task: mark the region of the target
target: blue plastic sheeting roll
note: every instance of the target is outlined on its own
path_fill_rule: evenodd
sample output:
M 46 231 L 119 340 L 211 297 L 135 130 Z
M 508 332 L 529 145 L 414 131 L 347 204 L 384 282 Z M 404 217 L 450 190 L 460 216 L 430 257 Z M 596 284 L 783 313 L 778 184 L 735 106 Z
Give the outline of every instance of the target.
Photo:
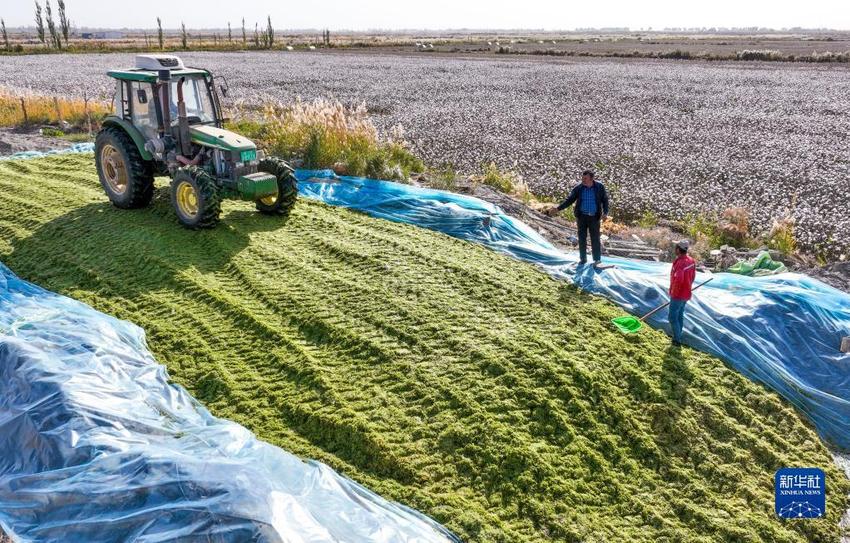
M 29 542 L 158 542 L 171 541 L 303 543 L 326 542 L 445 543 L 457 539 L 429 518 L 384 499 L 317 462 L 306 462 L 276 447 L 260 441 L 241 425 L 215 418 L 181 387 L 170 384 L 165 370 L 148 352 L 141 328 L 105 315 L 83 304 L 22 281 L 0 263 L 0 526 L 17 540 Z
M 697 349 L 717 355 L 741 373 L 774 389 L 808 416 L 827 442 L 845 451 L 850 450 L 850 355 L 840 352 L 841 337 L 850 335 L 850 296 L 804 275 L 789 273 L 767 277 L 753 278 L 730 274 L 717 274 L 712 282 L 697 291 L 686 309 L 685 342 Z M 417 225 L 476 243 L 541 267 L 552 276 L 570 281 L 586 291 L 602 295 L 638 316 L 668 300 L 669 264 L 610 257 L 605 261 L 617 267 L 598 272 L 590 266 L 579 266 L 577 254 L 561 252 L 529 226 L 503 213 L 499 208 L 473 197 L 394 183 L 347 177 L 337 178 L 331 171 L 297 171 L 300 194 L 333 205 L 359 210 L 376 217 Z M 669 332 L 666 311 L 661 311 L 649 319 L 650 324 Z M 708 278 L 705 274 L 698 274 L 698 283 Z

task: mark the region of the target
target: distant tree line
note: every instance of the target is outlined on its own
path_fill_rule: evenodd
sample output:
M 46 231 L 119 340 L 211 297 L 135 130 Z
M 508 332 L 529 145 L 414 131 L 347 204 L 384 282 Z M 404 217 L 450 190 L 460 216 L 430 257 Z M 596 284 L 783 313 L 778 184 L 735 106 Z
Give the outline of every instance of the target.
M 253 38 L 253 44 L 255 48 L 269 49 L 273 49 L 275 44 L 275 31 L 270 16 L 267 16 L 267 26 L 261 30 L 256 22 Z M 185 22 L 181 21 L 180 34 L 181 46 L 184 50 L 189 48 L 189 40 L 191 36 L 186 28 Z M 157 16 L 157 34 L 159 49 L 165 49 L 165 44 L 164 34 L 161 18 Z M 247 34 L 244 17 L 242 18 L 241 25 L 242 46 L 246 48 L 248 43 Z M 231 23 L 228 20 L 227 27 L 227 43 L 233 44 L 233 35 Z M 218 45 L 219 41 L 219 36 L 216 32 L 213 36 L 214 44 Z
M 47 48 L 54 48 L 60 50 L 69 46 L 69 42 L 72 32 L 72 23 L 68 16 L 66 7 L 65 0 L 56 0 L 56 13 L 50 0 L 34 0 L 34 16 L 36 36 L 39 42 Z M 253 47 L 259 49 L 274 49 L 276 42 L 275 30 L 269 14 L 262 30 L 256 22 L 253 37 Z M 189 48 L 191 35 L 187 30 L 185 22 L 181 21 L 180 28 L 180 47 L 185 50 Z M 161 17 L 157 17 L 157 44 L 160 50 L 166 49 L 165 36 Z M 8 52 L 12 49 L 4 19 L 0 19 L 0 36 L 4 47 Z M 245 19 L 241 19 L 241 32 L 242 46 L 248 48 L 248 38 Z M 227 44 L 234 44 L 233 31 L 229 20 L 227 26 Z M 322 35 L 322 41 L 325 46 L 330 46 L 330 30 L 323 30 Z M 148 37 L 148 32 L 144 31 L 145 46 L 150 48 L 152 40 Z M 215 45 L 219 46 L 219 33 L 213 36 Z

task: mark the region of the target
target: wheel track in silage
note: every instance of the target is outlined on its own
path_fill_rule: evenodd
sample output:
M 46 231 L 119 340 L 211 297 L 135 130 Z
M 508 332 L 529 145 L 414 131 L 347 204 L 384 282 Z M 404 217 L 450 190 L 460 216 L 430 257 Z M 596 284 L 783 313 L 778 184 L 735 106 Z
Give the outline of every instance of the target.
M 301 200 L 286 223 L 253 212 L 249 203 L 227 203 L 221 226 L 210 232 L 188 232 L 177 225 L 161 184 L 151 209 L 121 212 L 105 203 L 89 156 L 0 163 L 0 259 L 24 277 L 145 327 L 156 358 L 216 414 L 238 421 L 266 439 L 298 454 L 319 459 L 388 496 L 429 513 L 471 541 L 628 540 L 761 538 L 779 541 L 817 540 L 832 529 L 816 523 L 789 525 L 773 522 L 769 505 L 774 465 L 806 459 L 814 465 L 829 460 L 813 433 L 787 405 L 708 356 L 693 354 L 689 365 L 671 359 L 658 332 L 647 332 L 636 343 L 609 332 L 608 319 L 620 312 L 608 304 L 553 281 L 529 266 L 446 236 Z

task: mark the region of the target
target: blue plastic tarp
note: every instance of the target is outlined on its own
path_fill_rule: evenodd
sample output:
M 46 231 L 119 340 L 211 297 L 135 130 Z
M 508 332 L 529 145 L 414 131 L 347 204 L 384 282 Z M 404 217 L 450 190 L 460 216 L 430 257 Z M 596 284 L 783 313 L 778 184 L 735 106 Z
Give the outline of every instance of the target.
M 83 304 L 26 283 L 0 263 L 0 527 L 17 541 L 36 542 L 268 542 L 307 543 L 328 542 L 443 543 L 457 540 L 431 519 L 381 497 L 317 462 L 307 462 L 257 439 L 241 425 L 214 417 L 180 386 L 170 384 L 165 368 L 156 362 L 146 347 L 143 331 L 133 324 L 104 315 Z
M 713 281 L 698 291 L 686 310 L 686 343 L 698 349 L 717 355 L 743 374 L 774 389 L 806 414 L 826 441 L 843 450 L 850 450 L 850 355 L 840 352 L 841 337 L 850 335 L 850 295 L 803 275 L 788 273 L 767 277 L 747 277 L 731 274 L 716 274 Z M 380 218 L 417 225 L 486 246 L 497 251 L 537 265 L 555 277 L 571 281 L 584 290 L 604 296 L 634 314 L 641 315 L 667 300 L 670 264 L 608 257 L 607 262 L 617 267 L 598 272 L 591 266 L 579 266 L 577 254 L 562 252 L 526 224 L 503 213 L 499 208 L 473 197 L 388 182 L 348 177 L 337 178 L 331 171 L 297 171 L 300 194 L 333 205 L 358 210 Z M 665 310 L 650 318 L 650 325 L 670 331 Z M 696 281 L 704 281 L 708 276 L 699 273 Z
M 21 151 L 10 155 L 0 156 L 0 160 L 11 160 L 35 158 L 52 155 L 59 155 L 73 153 L 77 153 L 94 152 L 94 143 L 88 142 L 74 144 L 66 148 L 46 151 Z

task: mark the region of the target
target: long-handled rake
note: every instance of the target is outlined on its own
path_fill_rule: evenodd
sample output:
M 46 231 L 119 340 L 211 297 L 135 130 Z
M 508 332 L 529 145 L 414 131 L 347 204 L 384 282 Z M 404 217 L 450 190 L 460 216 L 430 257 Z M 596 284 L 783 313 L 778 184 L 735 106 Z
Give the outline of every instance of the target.
M 652 310 L 640 318 L 630 315 L 623 316 L 612 319 L 612 323 L 623 333 L 628 334 L 632 334 L 638 332 L 647 318 L 664 308 L 670 305 L 670 300 L 662 305 Z M 715 278 L 711 277 L 693 288 L 692 291 L 694 291 L 708 283 Z

